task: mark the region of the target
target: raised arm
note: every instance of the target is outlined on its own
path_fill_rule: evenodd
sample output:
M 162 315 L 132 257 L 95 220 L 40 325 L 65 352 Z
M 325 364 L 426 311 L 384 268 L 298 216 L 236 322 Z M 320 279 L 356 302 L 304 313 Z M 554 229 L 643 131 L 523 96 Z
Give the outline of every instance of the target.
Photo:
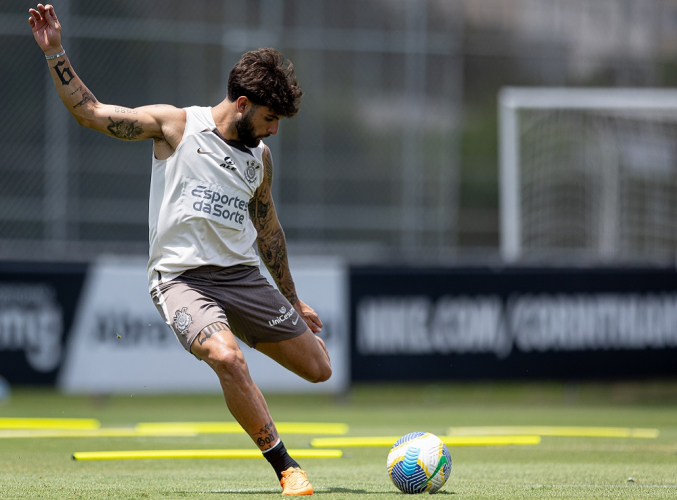
M 322 323 L 313 309 L 301 301 L 297 296 L 295 286 L 289 268 L 285 235 L 277 216 L 272 197 L 273 165 L 272 156 L 269 149 L 265 147 L 263 156 L 264 166 L 264 179 L 249 204 L 249 211 L 250 217 L 258 233 L 257 238 L 257 245 L 260 256 L 276 283 L 281 293 L 286 297 L 313 332 L 318 334 L 321 330 Z
M 30 14 L 29 23 L 36 41 L 45 54 L 53 81 L 59 96 L 66 107 L 81 125 L 94 129 L 121 140 L 131 140 L 156 139 L 156 145 L 164 143 L 173 150 L 181 139 L 185 125 L 185 112 L 170 105 L 145 106 L 133 109 L 100 103 L 75 72 L 61 44 L 61 27 L 53 6 L 38 4 L 36 9 L 29 9 Z

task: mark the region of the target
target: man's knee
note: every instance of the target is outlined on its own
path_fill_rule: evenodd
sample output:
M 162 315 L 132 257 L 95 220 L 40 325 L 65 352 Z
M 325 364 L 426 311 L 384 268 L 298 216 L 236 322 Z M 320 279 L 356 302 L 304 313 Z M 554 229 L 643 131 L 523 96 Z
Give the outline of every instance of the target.
M 326 365 L 321 369 L 319 378 L 318 378 L 317 382 L 324 382 L 328 380 L 331 377 L 332 373 L 332 369 L 330 364 L 326 362 Z
M 223 347 L 212 353 L 207 361 L 220 378 L 233 379 L 238 379 L 248 376 L 248 368 L 244 356 L 240 350 L 226 347 Z
M 313 383 L 319 383 L 327 381 L 332 375 L 332 370 L 331 365 L 328 360 L 326 361 L 318 362 L 315 366 L 313 371 L 307 379 L 309 381 Z

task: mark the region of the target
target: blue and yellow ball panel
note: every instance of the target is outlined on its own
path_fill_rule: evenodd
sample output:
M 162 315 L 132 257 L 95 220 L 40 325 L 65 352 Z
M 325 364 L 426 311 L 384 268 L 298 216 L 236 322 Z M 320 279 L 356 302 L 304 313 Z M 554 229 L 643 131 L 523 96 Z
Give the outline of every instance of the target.
M 406 435 L 396 441 L 389 454 L 387 466 L 389 475 L 396 487 L 405 493 L 414 494 L 426 492 L 433 493 L 443 486 L 451 473 L 451 456 L 446 446 L 435 435 L 425 432 L 415 432 Z

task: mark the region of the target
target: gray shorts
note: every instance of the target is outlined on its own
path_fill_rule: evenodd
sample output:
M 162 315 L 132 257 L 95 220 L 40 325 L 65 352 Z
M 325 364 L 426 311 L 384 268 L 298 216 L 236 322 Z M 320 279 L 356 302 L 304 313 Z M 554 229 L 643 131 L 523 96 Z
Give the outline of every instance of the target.
M 231 267 L 203 266 L 185 272 L 175 279 L 165 282 L 161 280 L 151 293 L 153 301 L 161 315 L 186 350 L 190 351 L 190 346 L 200 331 L 214 322 L 225 322 L 235 336 L 254 349 L 258 342 L 274 342 L 301 336 L 308 326 L 286 299 L 261 274 L 258 267 L 241 265 Z

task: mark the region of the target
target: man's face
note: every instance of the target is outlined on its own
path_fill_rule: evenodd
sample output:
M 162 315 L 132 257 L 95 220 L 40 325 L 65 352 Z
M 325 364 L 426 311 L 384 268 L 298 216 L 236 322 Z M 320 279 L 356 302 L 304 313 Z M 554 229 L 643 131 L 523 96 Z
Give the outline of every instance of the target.
M 279 123 L 281 116 L 277 115 L 266 106 L 262 106 L 251 104 L 251 108 L 236 121 L 235 125 L 240 141 L 247 147 L 252 148 L 257 147 L 261 139 L 277 134 Z

